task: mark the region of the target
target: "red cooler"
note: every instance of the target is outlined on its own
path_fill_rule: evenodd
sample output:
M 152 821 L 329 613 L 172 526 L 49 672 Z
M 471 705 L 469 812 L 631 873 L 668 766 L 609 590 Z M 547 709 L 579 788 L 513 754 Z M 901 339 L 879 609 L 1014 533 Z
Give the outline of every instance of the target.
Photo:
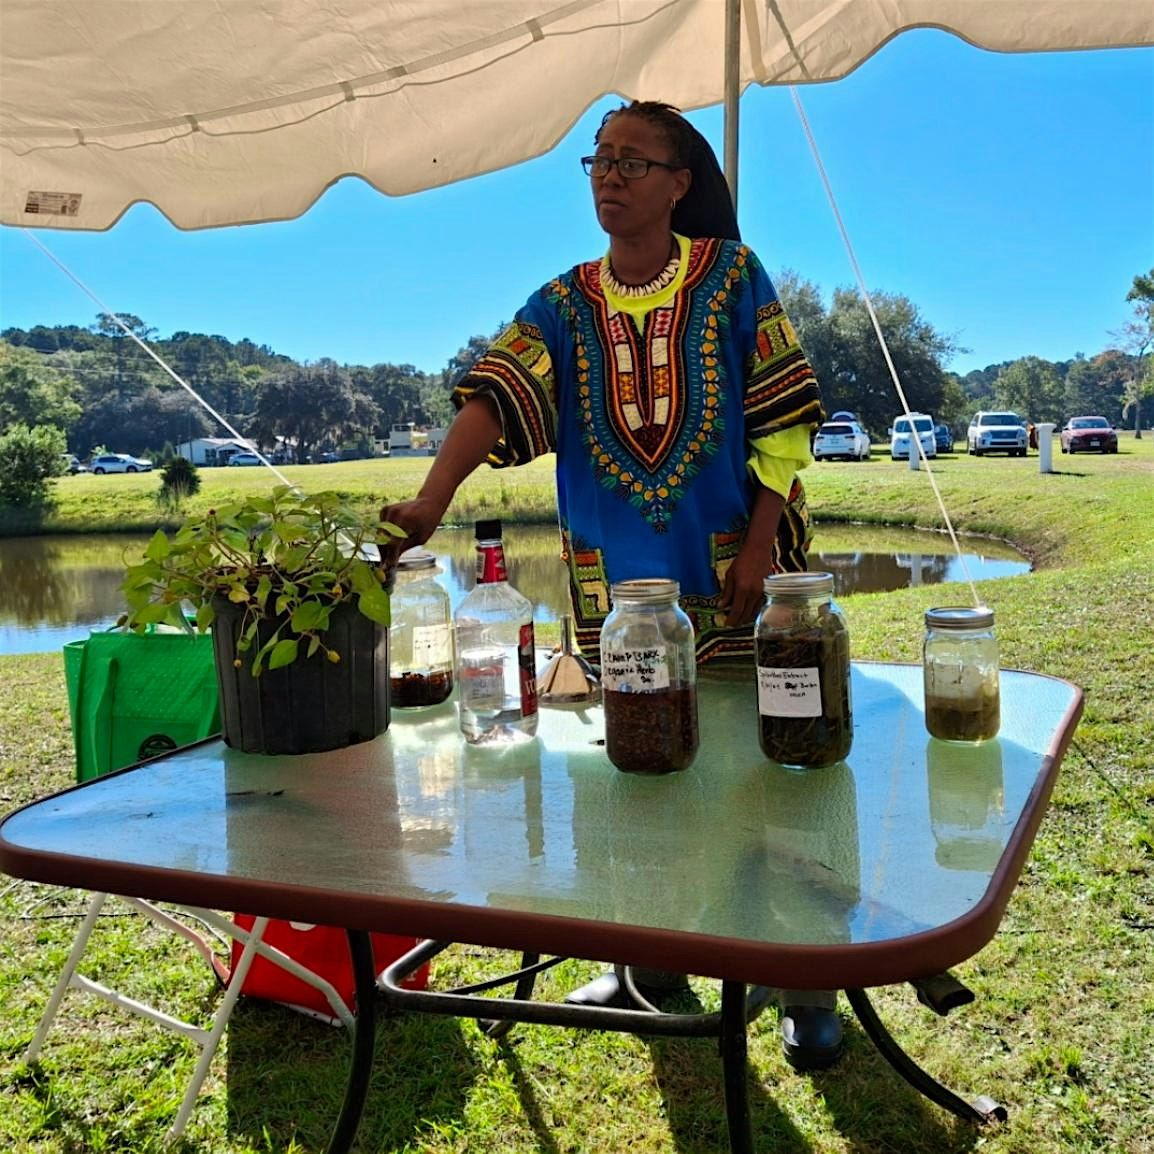
M 264 934 L 263 943 L 279 950 L 330 983 L 350 1010 L 355 1012 L 355 984 L 346 932 L 343 928 L 271 919 Z M 242 987 L 243 995 L 277 1002 L 338 1025 L 331 1006 L 323 993 L 267 958 L 256 955 Z M 371 933 L 374 962 L 374 972 L 378 974 L 417 944 L 417 938 Z M 427 964 L 404 982 L 407 988 L 424 989 L 429 981 Z M 245 930 L 251 930 L 255 919 L 253 915 L 235 914 L 235 924 Z M 239 962 L 243 946 L 238 940 L 232 944 L 232 967 Z

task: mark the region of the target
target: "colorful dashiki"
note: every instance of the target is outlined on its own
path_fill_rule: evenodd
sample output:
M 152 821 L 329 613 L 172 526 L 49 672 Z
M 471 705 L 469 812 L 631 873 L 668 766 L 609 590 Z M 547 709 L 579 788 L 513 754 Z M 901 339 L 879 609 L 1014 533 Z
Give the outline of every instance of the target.
M 683 243 L 685 274 L 673 293 L 658 293 L 658 304 L 636 319 L 612 305 L 601 282 L 602 261 L 582 264 L 538 290 L 458 386 L 453 397 L 459 406 L 474 395 L 491 395 L 498 405 L 505 434 L 489 459 L 494 466 L 516 465 L 556 450 L 559 517 L 579 644 L 596 661 L 600 626 L 609 608 L 609 584 L 640 577 L 675 577 L 697 633 L 698 662 L 751 653 L 752 627 L 729 629 L 720 624 L 717 603 L 726 570 L 741 546 L 755 491 L 748 466 L 751 440 L 822 420 L 818 385 L 757 255 L 737 242 L 703 238 Z M 803 570 L 810 533 L 803 489 L 795 479 L 774 546 L 779 569 Z

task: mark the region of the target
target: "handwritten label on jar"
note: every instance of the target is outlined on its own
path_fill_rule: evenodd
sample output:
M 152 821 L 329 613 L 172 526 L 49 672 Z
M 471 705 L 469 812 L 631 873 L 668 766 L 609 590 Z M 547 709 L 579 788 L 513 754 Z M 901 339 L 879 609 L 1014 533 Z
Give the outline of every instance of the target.
M 413 661 L 415 665 L 437 666 L 449 664 L 452 656 L 450 628 L 446 625 L 414 626 L 412 630 L 412 639 Z
M 757 665 L 757 672 L 759 713 L 767 716 L 790 717 L 822 717 L 821 683 L 818 667 L 793 668 L 785 669 Z
M 602 686 L 604 690 L 641 692 L 669 688 L 670 682 L 665 645 L 646 647 L 602 652 Z

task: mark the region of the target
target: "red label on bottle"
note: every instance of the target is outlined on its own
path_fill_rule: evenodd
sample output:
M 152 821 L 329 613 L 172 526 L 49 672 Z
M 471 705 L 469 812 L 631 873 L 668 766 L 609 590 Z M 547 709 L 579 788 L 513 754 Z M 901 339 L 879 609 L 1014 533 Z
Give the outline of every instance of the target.
M 521 699 L 521 711 L 523 716 L 531 716 L 538 712 L 535 666 L 535 643 L 533 622 L 530 622 L 520 627 L 518 655 Z
M 476 584 L 484 584 L 508 581 L 502 544 L 492 545 L 478 546 L 477 552 L 476 575 Z

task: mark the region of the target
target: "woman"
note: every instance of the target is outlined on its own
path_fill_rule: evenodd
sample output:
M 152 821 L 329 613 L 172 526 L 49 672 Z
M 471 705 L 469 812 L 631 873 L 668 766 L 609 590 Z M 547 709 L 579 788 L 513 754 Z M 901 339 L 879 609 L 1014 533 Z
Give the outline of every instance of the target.
M 524 463 L 543 452 L 557 451 L 558 509 L 580 646 L 594 661 L 611 582 L 662 575 L 680 580 L 683 606 L 694 620 L 700 662 L 752 653 L 752 623 L 763 602 L 762 579 L 777 569 L 804 569 L 810 528 L 797 472 L 810 462 L 810 431 L 822 418 L 819 389 L 761 264 L 750 250 L 739 244 L 731 200 L 709 144 L 669 105 L 640 102 L 608 114 L 596 138 L 596 154 L 585 159 L 599 221 L 611 238 L 608 256 L 573 268 L 536 292 L 453 394 L 460 410 L 416 500 L 387 508 L 387 517 L 410 532 L 409 545 L 425 542 L 439 523 L 459 483 L 485 459 L 497 467 Z
M 764 602 L 763 580 L 772 571 L 804 569 L 810 531 L 798 470 L 810 464 L 810 432 L 824 419 L 817 383 L 761 263 L 739 240 L 731 199 L 711 147 L 673 107 L 655 102 L 636 102 L 607 114 L 597 134 L 594 155 L 583 158 L 600 224 L 611 239 L 606 257 L 576 266 L 537 291 L 454 391 L 459 411 L 416 499 L 385 508 L 383 516 L 408 531 L 407 545 L 421 544 L 434 532 L 460 483 L 484 460 L 497 467 L 523 464 L 544 452 L 556 451 L 558 512 L 579 645 L 595 663 L 611 583 L 640 577 L 671 577 L 680 581 L 682 605 L 694 621 L 699 663 L 751 656 L 752 624 Z M 599 988 L 570 995 L 577 1001 L 616 996 L 611 977 Z M 820 1039 L 827 1050 L 837 1016 L 823 1006 Z

